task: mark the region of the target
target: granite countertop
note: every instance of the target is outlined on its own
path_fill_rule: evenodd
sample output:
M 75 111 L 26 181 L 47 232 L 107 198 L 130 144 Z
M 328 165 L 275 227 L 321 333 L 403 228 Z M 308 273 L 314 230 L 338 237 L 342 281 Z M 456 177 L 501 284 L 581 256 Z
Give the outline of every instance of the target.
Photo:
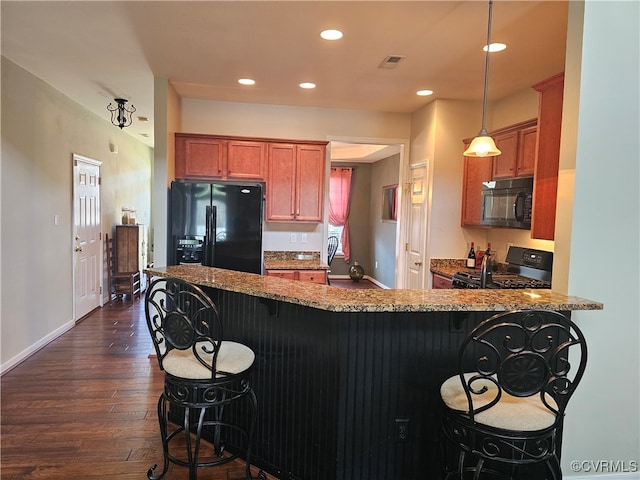
M 275 277 L 200 266 L 185 265 L 167 267 L 149 268 L 144 271 L 154 276 L 179 278 L 194 284 L 280 301 L 306 306 L 322 310 L 341 312 L 419 312 L 442 311 L 504 311 L 516 309 L 582 310 L 600 310 L 604 306 L 600 303 L 573 296 L 569 296 L 544 289 L 488 290 L 459 289 L 423 290 L 393 289 L 343 289 L 326 285 L 283 279 Z
M 447 277 L 452 278 L 454 274 L 461 271 L 468 272 L 478 272 L 480 270 L 466 267 L 466 259 L 436 259 L 432 258 L 430 261 L 430 270 L 432 273 Z M 501 263 L 497 263 L 495 273 L 502 273 L 507 271 L 507 264 Z
M 263 261 L 265 270 L 329 270 L 329 265 L 320 261 L 320 252 L 297 252 L 275 251 L 264 251 Z
M 264 266 L 265 270 L 329 270 L 329 266 L 320 262 L 319 260 L 299 260 L 295 259 L 289 260 L 268 260 L 264 259 Z

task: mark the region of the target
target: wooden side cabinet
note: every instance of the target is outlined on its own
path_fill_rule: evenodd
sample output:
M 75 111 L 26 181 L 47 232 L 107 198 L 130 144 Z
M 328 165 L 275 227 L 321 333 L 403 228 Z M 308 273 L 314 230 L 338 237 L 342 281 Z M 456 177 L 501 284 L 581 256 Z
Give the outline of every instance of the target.
M 464 162 L 463 181 L 461 225 L 464 227 L 474 227 L 481 226 L 482 183 L 492 179 L 493 161 L 493 157 L 464 157 Z M 469 146 L 466 144 L 465 149 Z
M 140 272 L 141 291 L 146 290 L 146 275 L 142 272 L 146 266 L 147 230 L 145 225 L 117 225 L 115 233 L 115 252 L 116 258 L 115 263 L 116 273 L 125 273 Z
M 538 132 L 534 178 L 534 186 L 531 237 L 537 239 L 554 240 L 560 151 L 560 145 L 564 84 L 564 72 L 532 86 L 539 94 Z
M 325 154 L 325 145 L 303 144 L 271 143 L 269 147 L 268 158 L 268 170 L 266 192 L 266 215 L 267 221 L 283 221 L 318 222 L 322 221 L 325 168 L 326 163 Z
M 444 276 L 433 273 L 432 276 L 432 289 L 452 289 L 452 279 Z

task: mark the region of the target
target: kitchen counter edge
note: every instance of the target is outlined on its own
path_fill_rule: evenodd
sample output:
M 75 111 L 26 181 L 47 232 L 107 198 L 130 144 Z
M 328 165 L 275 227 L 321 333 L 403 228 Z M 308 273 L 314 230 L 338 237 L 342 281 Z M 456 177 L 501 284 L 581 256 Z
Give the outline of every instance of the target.
M 382 289 L 378 290 L 364 289 L 343 289 L 331 286 L 203 266 L 182 265 L 176 266 L 148 268 L 144 272 L 152 276 L 178 278 L 197 285 L 234 292 L 271 300 L 281 301 L 327 311 L 342 312 L 424 312 L 447 311 L 505 311 L 519 309 L 541 309 L 562 311 L 579 310 L 603 310 L 603 304 L 574 296 L 570 296 L 547 290 L 536 289 L 500 290 L 446 289 L 436 290 Z

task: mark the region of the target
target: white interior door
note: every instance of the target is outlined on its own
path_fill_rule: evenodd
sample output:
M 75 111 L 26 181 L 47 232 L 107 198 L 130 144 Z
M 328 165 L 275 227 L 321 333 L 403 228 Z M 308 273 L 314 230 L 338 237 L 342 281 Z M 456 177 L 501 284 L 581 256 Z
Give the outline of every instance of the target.
M 408 221 L 408 235 L 406 247 L 406 261 L 405 270 L 407 273 L 406 288 L 413 289 L 425 289 L 425 268 L 426 268 L 424 256 L 426 224 L 425 212 L 426 190 L 427 185 L 426 178 L 426 164 L 421 164 L 411 167 L 411 188 L 409 193 L 410 199 Z
M 102 261 L 101 223 L 100 196 L 100 162 L 74 154 L 73 158 L 74 164 L 74 230 L 73 234 L 74 262 L 74 319 L 78 320 L 101 305 Z

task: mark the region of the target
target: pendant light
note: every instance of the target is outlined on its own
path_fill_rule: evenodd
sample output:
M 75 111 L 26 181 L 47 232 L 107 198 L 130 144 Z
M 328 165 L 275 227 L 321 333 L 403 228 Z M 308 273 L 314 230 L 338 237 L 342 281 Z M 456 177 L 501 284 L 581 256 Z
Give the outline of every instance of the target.
M 493 0 L 489 0 L 489 9 L 486 52 L 484 86 L 483 108 L 482 117 L 482 124 L 480 132 L 472 141 L 468 148 L 464 153 L 465 156 L 474 157 L 496 156 L 502 153 L 496 146 L 494 141 L 489 135 L 486 129 L 486 120 L 487 98 L 488 86 L 489 64 L 489 46 L 491 42 L 492 8 L 493 4 Z
M 126 106 L 127 100 L 120 98 L 115 98 L 114 100 L 117 105 L 112 105 L 110 102 L 106 109 L 111 113 L 111 121 L 113 125 L 117 126 L 122 129 L 131 125 L 132 123 L 132 114 L 137 110 L 132 104 L 128 107 Z

